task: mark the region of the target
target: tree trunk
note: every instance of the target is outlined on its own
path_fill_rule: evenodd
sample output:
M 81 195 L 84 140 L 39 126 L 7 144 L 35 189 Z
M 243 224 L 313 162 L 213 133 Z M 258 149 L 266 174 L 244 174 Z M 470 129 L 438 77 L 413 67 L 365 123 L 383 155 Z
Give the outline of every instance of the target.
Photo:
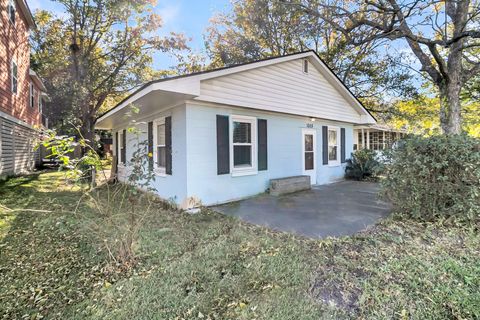
M 82 122 L 82 126 L 80 130 L 81 133 L 84 139 L 87 140 L 86 142 L 89 146 L 95 150 L 96 150 L 95 145 L 95 132 L 94 128 L 95 122 L 95 116 L 90 114 L 87 114 L 83 117 Z
M 462 130 L 461 108 L 460 93 L 464 84 L 462 60 L 462 50 L 465 40 L 462 38 L 451 45 L 446 62 L 446 74 L 444 77 L 443 83 L 440 87 L 441 108 L 440 117 L 441 127 L 444 134 L 460 134 Z M 453 11 L 452 3 L 446 3 L 447 14 L 452 18 L 454 26 L 453 36 L 458 36 L 465 26 L 468 10 L 468 2 L 461 1 L 456 4 L 456 12 Z
M 441 128 L 444 134 L 459 134 L 462 132 L 461 121 L 461 112 L 460 91 L 461 89 L 459 84 L 455 83 L 450 83 L 440 89 L 440 106 L 441 104 L 440 118 Z

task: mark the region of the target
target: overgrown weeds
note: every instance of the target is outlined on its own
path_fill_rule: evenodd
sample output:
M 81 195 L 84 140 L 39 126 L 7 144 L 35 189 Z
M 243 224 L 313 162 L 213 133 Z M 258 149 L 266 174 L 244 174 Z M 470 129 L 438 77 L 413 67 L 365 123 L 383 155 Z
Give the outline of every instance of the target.
M 121 184 L 111 187 L 107 178 L 103 176 L 101 188 L 97 188 L 97 170 L 105 175 L 104 161 L 102 161 L 99 154 L 91 147 L 92 143 L 84 139 L 78 130 L 80 137 L 58 136 L 54 130 L 48 130 L 44 132 L 41 144 L 51 152 L 50 157 L 54 158 L 61 163 L 59 170 L 63 171 L 68 181 L 84 190 L 82 195 L 77 202 L 77 208 L 87 199 L 91 205 L 92 211 L 97 215 L 88 215 L 90 231 L 95 235 L 102 248 L 108 253 L 108 257 L 120 268 L 127 270 L 137 263 L 136 249 L 137 237 L 145 216 L 150 213 L 152 197 L 148 192 L 156 191 L 151 184 L 155 179 L 153 156 L 149 151 L 148 141 L 140 139 L 142 133 L 135 121 L 127 130 L 133 137 L 133 149 L 130 160 L 124 159 L 128 174 L 126 180 Z M 72 158 L 72 152 L 78 145 L 85 149 L 81 158 Z M 131 113 L 138 113 L 138 109 L 131 105 Z M 90 181 L 89 188 L 84 189 L 86 180 Z M 118 181 L 120 177 L 115 177 L 114 181 Z
M 375 227 L 351 237 L 311 240 L 268 230 L 210 211 L 192 215 L 166 209 L 164 204 L 154 200 L 139 229 L 135 244 L 137 263 L 127 270 L 115 267 L 89 227 L 93 217 L 100 226 L 103 220 L 92 201 L 83 201 L 73 215 L 82 191 L 77 188 L 65 185 L 59 173 L 46 173 L 33 178 L 16 178 L 0 186 L 0 204 L 11 211 L 0 210 L 0 318 L 9 319 L 21 318 L 94 319 L 320 319 L 475 319 L 480 317 L 480 236 L 475 228 L 459 224 L 422 223 L 398 218 L 387 219 Z M 106 201 L 100 188 L 95 199 Z M 49 212 L 21 211 L 24 209 L 44 210 Z M 138 203 L 139 211 L 148 203 Z

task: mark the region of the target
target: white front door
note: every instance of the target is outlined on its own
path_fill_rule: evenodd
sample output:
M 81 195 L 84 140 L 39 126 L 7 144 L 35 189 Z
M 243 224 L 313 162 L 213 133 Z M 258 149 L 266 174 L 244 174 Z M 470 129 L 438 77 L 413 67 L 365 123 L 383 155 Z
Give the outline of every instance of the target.
M 316 170 L 315 166 L 316 160 L 316 131 L 313 129 L 302 129 L 302 153 L 303 164 L 302 162 L 303 170 L 303 175 L 309 175 L 310 177 L 311 184 L 316 184 Z

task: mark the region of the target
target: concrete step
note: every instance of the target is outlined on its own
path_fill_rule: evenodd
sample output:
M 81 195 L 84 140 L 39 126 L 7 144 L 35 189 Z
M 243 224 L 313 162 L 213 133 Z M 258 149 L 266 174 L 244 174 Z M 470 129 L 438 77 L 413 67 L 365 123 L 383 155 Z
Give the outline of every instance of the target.
M 291 193 L 299 191 L 311 189 L 310 176 L 303 175 L 299 176 L 295 176 L 275 179 L 270 179 L 270 194 L 275 196 L 279 196 L 279 195 Z

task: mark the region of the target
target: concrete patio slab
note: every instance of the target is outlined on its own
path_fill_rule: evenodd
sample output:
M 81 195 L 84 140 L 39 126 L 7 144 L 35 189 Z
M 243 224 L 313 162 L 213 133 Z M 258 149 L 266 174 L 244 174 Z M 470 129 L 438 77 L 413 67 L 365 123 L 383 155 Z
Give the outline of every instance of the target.
M 389 204 L 378 199 L 379 187 L 377 183 L 349 181 L 344 181 L 327 185 L 315 186 L 310 190 L 277 197 L 265 194 L 240 201 L 213 207 L 217 211 L 229 215 L 236 216 L 243 220 L 251 223 L 268 227 L 276 230 L 290 232 L 313 238 L 323 238 L 329 236 L 339 236 L 350 235 L 364 229 L 390 213 L 391 208 Z

